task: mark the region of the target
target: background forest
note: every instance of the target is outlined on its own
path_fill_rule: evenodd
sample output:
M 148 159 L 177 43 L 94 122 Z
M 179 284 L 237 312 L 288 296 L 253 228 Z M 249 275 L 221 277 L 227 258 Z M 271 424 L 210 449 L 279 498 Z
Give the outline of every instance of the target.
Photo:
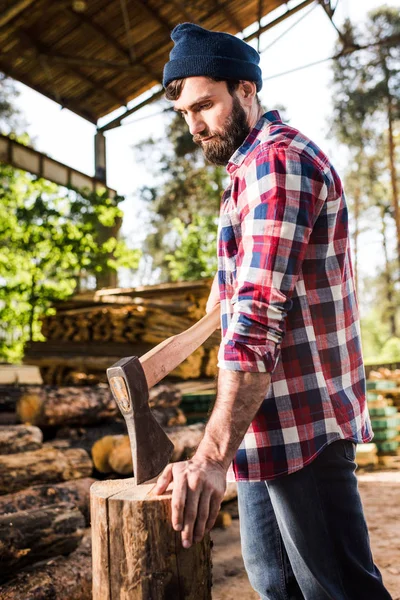
M 140 189 L 140 198 L 144 200 L 151 216 L 147 236 L 141 248 L 132 249 L 127 241 L 109 234 L 116 231 L 123 215 L 120 205 L 122 198 L 109 199 L 105 194 L 83 194 L 63 188 L 0 164 L 0 360 L 12 362 L 21 360 L 25 343 L 30 340 L 41 340 L 39 316 L 50 313 L 52 302 L 64 299 L 81 290 L 94 288 L 106 271 L 123 269 L 136 270 L 141 260 L 150 260 L 155 281 L 193 280 L 214 275 L 216 268 L 216 233 L 220 198 L 226 182 L 225 169 L 206 164 L 200 150 L 195 146 L 183 120 L 169 111 L 165 113 L 166 126 L 159 139 L 150 139 L 135 150 L 135 156 L 152 175 L 152 185 Z M 332 95 L 333 115 L 327 127 L 349 157 L 347 171 L 340 173 L 345 183 L 352 227 L 355 276 L 362 312 L 362 333 L 365 358 L 373 363 L 400 361 L 400 217 L 399 208 L 400 108 L 400 15 L 397 9 L 383 7 L 370 14 L 366 23 L 359 28 L 346 23 L 332 63 Z M 0 130 L 15 136 L 21 143 L 31 143 L 25 133 L 23 116 L 15 108 L 16 88 L 3 77 L 0 81 Z M 360 278 L 358 266 L 363 250 L 359 237 L 364 231 L 379 231 L 384 266 L 379 272 Z M 291 117 L 281 111 L 285 121 Z

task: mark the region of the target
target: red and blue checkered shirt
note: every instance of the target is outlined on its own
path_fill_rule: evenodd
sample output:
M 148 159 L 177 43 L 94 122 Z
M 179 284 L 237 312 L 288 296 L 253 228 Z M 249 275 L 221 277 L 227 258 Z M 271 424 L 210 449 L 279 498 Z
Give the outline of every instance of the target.
M 230 184 L 222 197 L 218 238 L 218 276 L 221 304 L 221 322 L 222 338 L 218 365 L 220 369 L 271 373 L 271 385 L 237 452 L 228 474 L 228 479 L 255 481 L 272 479 L 299 470 L 313 460 L 326 445 L 338 439 L 367 442 L 373 438 L 366 404 L 365 377 L 361 348 L 358 310 L 351 262 L 347 207 L 342 185 L 338 175 L 326 156 L 312 141 L 295 129 L 282 123 L 278 111 L 270 111 L 263 116 L 228 163 Z

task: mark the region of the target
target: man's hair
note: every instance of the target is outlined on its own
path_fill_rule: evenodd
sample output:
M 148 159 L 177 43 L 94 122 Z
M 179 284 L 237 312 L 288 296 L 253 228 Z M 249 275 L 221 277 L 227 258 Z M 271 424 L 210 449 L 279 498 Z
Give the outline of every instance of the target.
M 182 78 L 183 79 L 177 79 L 170 82 L 165 89 L 165 98 L 168 100 L 173 101 L 177 100 L 180 96 L 186 79 Z M 232 97 L 239 86 L 240 82 L 239 80 L 226 79 L 220 78 L 214 78 L 210 77 L 209 79 L 217 82 L 222 81 L 226 82 L 229 93 Z M 256 97 L 256 101 L 260 106 L 260 101 L 257 94 Z

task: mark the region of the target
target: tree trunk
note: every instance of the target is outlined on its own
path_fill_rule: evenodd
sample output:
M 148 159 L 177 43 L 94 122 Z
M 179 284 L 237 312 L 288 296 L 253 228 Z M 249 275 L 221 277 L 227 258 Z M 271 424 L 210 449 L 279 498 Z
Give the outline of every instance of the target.
M 66 557 L 60 556 L 26 572 L 19 573 L 16 578 L 1 587 L 1 600 L 92 600 L 91 540 L 91 530 L 85 532 L 85 535 L 81 543 L 73 553 Z
M 385 56 L 384 58 L 383 56 L 382 63 L 385 74 L 385 82 L 387 101 L 388 134 L 390 175 L 392 191 L 392 202 L 394 211 L 394 215 L 396 227 L 397 241 L 397 256 L 399 267 L 399 271 L 397 279 L 400 282 L 400 217 L 399 200 L 397 184 L 396 159 L 395 158 L 395 144 L 393 132 L 393 99 L 390 91 L 389 82 L 390 75 Z
M 393 283 L 390 271 L 390 265 L 387 248 L 387 241 L 385 217 L 386 212 L 386 208 L 382 207 L 381 211 L 382 223 L 382 240 L 384 255 L 385 263 L 385 267 L 384 274 L 386 285 L 386 293 L 388 305 L 389 320 L 391 336 L 397 337 L 396 314 L 396 307 L 394 303 L 393 296 Z
M 92 474 L 92 462 L 86 451 L 79 449 L 72 449 L 63 451 L 48 447 L 43 447 L 39 450 L 4 456 L 0 454 L 0 495 L 15 492 L 36 484 L 54 483 L 87 477 Z
M 4 579 L 9 578 L 12 573 L 25 566 L 53 556 L 68 554 L 75 550 L 82 538 L 85 524 L 83 514 L 72 504 L 61 504 L 56 506 L 46 507 L 0 516 L 0 562 L 2 566 L 0 577 Z
M 93 551 L 93 600 L 109 600 L 113 598 L 128 598 L 132 600 L 163 600 L 170 598 L 176 600 L 211 600 L 211 543 L 208 535 L 200 542 L 187 549 L 182 548 L 180 534 L 174 531 L 171 524 L 171 493 L 167 493 L 162 496 L 148 496 L 155 484 L 136 485 L 133 479 L 118 481 L 96 482 L 91 489 L 92 537 Z
M 0 427 L 0 454 L 12 454 L 27 451 L 37 450 L 42 446 L 43 436 L 42 432 L 38 427 L 21 425 L 4 425 Z
M 23 393 L 17 403 L 17 414 L 21 422 L 28 422 L 42 427 L 62 425 L 84 425 L 95 424 L 103 420 L 115 419 L 120 413 L 107 385 L 100 385 L 95 387 L 66 387 L 32 386 Z
M 357 185 L 354 191 L 354 222 L 355 226 L 354 235 L 354 268 L 355 284 L 356 294 L 359 298 L 359 288 L 358 265 L 358 251 L 359 229 L 359 223 L 360 203 L 361 191 L 358 185 Z
M 86 526 L 90 524 L 90 513 L 89 509 L 90 497 L 90 487 L 96 480 L 88 477 L 63 483 L 34 486 L 12 494 L 7 494 L 0 497 L 0 514 L 8 514 L 26 510 L 36 509 L 56 504 L 67 503 L 75 505 L 85 517 Z

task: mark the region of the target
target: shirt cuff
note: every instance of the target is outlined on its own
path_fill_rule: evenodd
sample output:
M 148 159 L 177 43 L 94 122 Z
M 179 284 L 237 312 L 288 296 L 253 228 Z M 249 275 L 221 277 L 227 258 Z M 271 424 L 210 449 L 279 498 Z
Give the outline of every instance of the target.
M 259 346 L 251 346 L 230 340 L 223 342 L 220 347 L 218 357 L 218 368 L 222 369 L 238 371 L 268 373 L 273 373 L 280 355 L 280 346 L 270 341 L 267 345 Z

